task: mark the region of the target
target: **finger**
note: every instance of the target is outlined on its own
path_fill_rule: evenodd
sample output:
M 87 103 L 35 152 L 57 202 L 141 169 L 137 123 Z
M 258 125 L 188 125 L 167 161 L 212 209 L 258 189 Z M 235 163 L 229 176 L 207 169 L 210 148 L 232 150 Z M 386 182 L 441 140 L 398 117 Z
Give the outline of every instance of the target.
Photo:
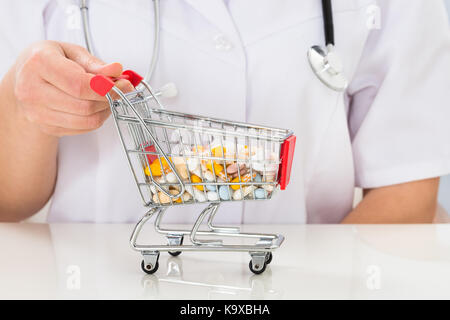
M 66 58 L 58 53 L 49 52 L 43 62 L 39 67 L 38 72 L 41 78 L 46 81 L 75 98 L 86 100 L 105 101 L 105 98 L 94 92 L 90 87 L 90 81 L 94 75 L 85 72 L 83 68 L 75 62 Z
M 91 115 L 109 108 L 108 102 L 104 101 L 83 100 L 73 97 L 57 88 L 51 84 L 43 81 L 35 97 L 35 104 L 44 105 L 53 110 L 72 114 L 76 115 L 87 116 Z
M 116 87 L 118 87 L 122 92 L 126 93 L 131 92 L 136 89 L 134 87 L 129 80 L 121 79 L 115 83 Z
M 117 77 L 121 75 L 123 71 L 123 66 L 119 63 L 114 63 L 106 65 L 103 61 L 94 56 L 90 54 L 88 50 L 83 47 L 76 45 L 68 43 L 61 42 L 59 44 L 64 52 L 65 56 L 69 59 L 75 62 L 84 68 L 87 73 L 97 74 L 101 74 L 112 77 Z
M 90 86 L 90 82 L 94 75 L 85 72 L 80 65 L 61 56 L 57 56 L 49 63 L 41 67 L 41 78 L 59 89 L 73 97 L 83 100 L 106 101 L 106 98 L 96 93 Z M 111 63 L 100 68 L 99 73 L 109 76 L 111 69 L 117 69 L 117 63 Z M 133 87 L 129 81 L 122 79 L 116 84 L 119 88 L 130 91 Z
M 81 116 L 88 116 L 110 108 L 108 102 L 104 101 L 82 100 L 71 96 L 55 87 L 50 83 L 42 81 L 42 84 L 40 85 L 36 95 L 33 99 L 36 104 L 43 105 L 53 110 Z M 125 93 L 133 91 L 135 89 L 128 80 L 122 79 L 116 82 L 116 86 Z M 116 93 L 112 92 L 113 99 L 117 99 L 118 97 Z
M 132 91 L 136 89 L 133 86 L 129 81 L 124 79 L 121 79 L 115 82 L 115 86 L 119 89 L 124 93 L 132 92 Z M 113 100 L 118 99 L 120 98 L 117 93 L 116 93 L 113 91 L 111 91 L 111 96 Z
M 105 101 L 105 98 L 94 92 L 90 87 L 90 81 L 95 74 L 86 72 L 85 66 L 90 71 L 108 76 L 115 77 L 121 74 L 122 70 L 122 66 L 118 63 L 105 64 L 98 59 L 89 54 L 85 49 L 74 45 L 64 44 L 65 48 L 69 48 L 70 55 L 66 55 L 65 51 L 58 46 L 53 50 L 42 50 L 36 60 L 37 68 L 39 75 L 48 82 L 74 97 L 81 99 L 88 100 Z M 74 58 L 74 61 L 68 58 Z
M 41 125 L 45 125 L 50 126 L 59 127 L 72 130 L 94 130 L 99 128 L 110 115 L 110 110 L 108 109 L 98 112 L 88 116 L 83 116 L 75 115 L 63 112 L 56 111 L 45 107 L 41 107 L 33 113 L 30 120 Z
M 114 63 L 106 64 L 99 68 L 96 72 L 88 71 L 89 72 L 95 74 L 101 74 L 110 77 L 118 77 L 122 74 L 123 70 L 122 64 L 115 62 Z
M 87 133 L 93 130 L 76 130 L 59 127 L 53 126 L 43 125 L 39 125 L 40 130 L 45 133 L 49 135 L 57 137 L 70 136 L 78 135 Z

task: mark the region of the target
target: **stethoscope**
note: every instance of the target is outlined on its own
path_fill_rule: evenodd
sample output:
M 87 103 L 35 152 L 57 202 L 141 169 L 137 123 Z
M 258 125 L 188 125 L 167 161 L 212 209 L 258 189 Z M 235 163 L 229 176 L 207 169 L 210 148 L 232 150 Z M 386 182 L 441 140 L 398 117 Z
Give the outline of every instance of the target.
M 326 48 L 316 45 L 312 46 L 308 51 L 307 56 L 310 65 L 314 73 L 322 83 L 331 89 L 340 92 L 344 91 L 348 87 L 348 82 L 343 72 L 343 65 L 341 60 L 336 52 L 335 47 L 334 31 L 333 16 L 331 0 L 322 0 L 322 7 Z M 154 43 L 152 57 L 145 78 L 148 83 L 151 79 L 153 74 L 158 60 L 160 48 L 159 40 L 160 38 L 160 11 L 159 0 L 152 0 L 154 11 Z M 80 8 L 86 47 L 91 54 L 95 54 L 90 29 L 88 15 L 88 0 L 80 0 Z M 158 90 L 155 95 L 166 97 L 171 97 L 177 95 L 177 89 L 173 83 L 169 83 Z
M 320 81 L 333 90 L 340 92 L 344 91 L 348 87 L 348 82 L 343 73 L 343 65 L 341 60 L 335 50 L 334 28 L 332 8 L 331 0 L 322 0 L 322 5 L 325 39 L 326 49 L 316 45 L 311 47 L 308 51 L 308 61 L 313 71 Z

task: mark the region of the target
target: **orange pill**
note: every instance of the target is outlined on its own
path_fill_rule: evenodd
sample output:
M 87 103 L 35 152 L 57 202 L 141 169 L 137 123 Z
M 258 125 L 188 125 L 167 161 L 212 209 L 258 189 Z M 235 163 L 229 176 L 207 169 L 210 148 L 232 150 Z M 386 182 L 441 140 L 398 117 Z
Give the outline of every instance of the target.
M 150 177 L 150 171 L 153 176 L 162 176 L 162 172 L 163 168 L 165 173 L 169 173 L 171 170 L 169 165 L 166 159 L 165 158 L 161 158 L 161 162 L 159 159 L 155 159 L 150 165 L 150 168 L 148 167 L 145 168 L 145 174 Z M 171 161 L 170 157 L 167 158 Z M 161 168 L 161 164 L 162 162 L 162 166 Z
M 192 183 L 198 183 L 202 182 L 202 179 L 196 175 L 192 173 L 191 178 Z M 204 186 L 200 185 L 198 185 L 194 186 L 199 190 L 202 191 L 204 190 Z
M 250 174 L 246 174 L 242 176 L 242 179 L 239 179 L 239 177 L 235 177 L 231 182 L 233 183 L 237 183 L 240 182 L 245 183 L 251 180 L 251 176 Z M 231 188 L 234 190 L 238 190 L 240 187 L 240 185 L 231 185 Z M 253 175 L 253 179 L 256 175 L 256 174 L 255 172 Z
M 206 163 L 206 166 L 208 170 L 215 173 L 217 175 L 219 175 L 222 171 L 223 173 L 224 167 L 222 165 L 217 163 L 218 162 L 213 161 L 213 165 L 212 166 L 211 161 L 210 161 Z M 214 167 L 214 171 L 213 172 L 213 167 Z

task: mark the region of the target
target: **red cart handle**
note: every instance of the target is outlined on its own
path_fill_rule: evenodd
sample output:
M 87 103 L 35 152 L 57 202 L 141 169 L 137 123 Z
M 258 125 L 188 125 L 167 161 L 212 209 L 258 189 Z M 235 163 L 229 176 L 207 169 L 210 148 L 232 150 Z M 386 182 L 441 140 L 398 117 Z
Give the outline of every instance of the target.
M 279 184 L 281 190 L 285 190 L 287 185 L 289 184 L 290 176 L 293 160 L 295 146 L 296 140 L 296 136 L 291 135 L 284 141 L 281 147 L 280 158 L 281 162 L 279 168 Z
M 91 89 L 95 91 L 98 95 L 105 96 L 114 86 L 116 81 L 123 79 L 129 80 L 134 87 L 140 84 L 143 79 L 140 75 L 135 72 L 131 70 L 125 70 L 120 77 L 114 78 L 109 77 L 102 75 L 96 75 L 91 79 L 90 84 Z

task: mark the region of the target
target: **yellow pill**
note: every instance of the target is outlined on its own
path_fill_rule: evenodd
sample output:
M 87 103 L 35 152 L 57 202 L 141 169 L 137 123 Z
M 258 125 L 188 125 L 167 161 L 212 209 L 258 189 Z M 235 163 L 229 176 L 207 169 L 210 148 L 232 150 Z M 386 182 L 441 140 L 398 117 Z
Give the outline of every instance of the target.
M 202 182 L 202 179 L 196 175 L 192 173 L 191 178 L 192 183 L 198 183 Z M 203 191 L 204 189 L 204 187 L 200 185 L 196 185 L 198 186 L 195 186 L 198 190 Z
M 170 171 L 170 167 L 168 161 L 164 158 L 162 156 L 161 160 L 163 167 L 166 173 L 168 172 L 166 171 Z M 169 161 L 172 161 L 171 157 L 168 157 Z
M 206 165 L 207 169 L 212 172 L 214 172 L 215 172 L 216 175 L 219 175 L 222 171 L 223 173 L 224 167 L 220 164 L 219 164 L 214 161 L 212 166 L 211 162 L 207 162 Z M 214 167 L 214 171 L 213 170 L 213 165 Z
M 249 174 L 245 174 L 242 178 L 242 182 L 247 182 L 251 180 L 251 175 Z M 257 177 L 256 176 L 256 173 L 253 173 L 253 178 Z
M 161 162 L 160 161 L 159 159 L 155 159 L 150 165 L 150 170 L 147 166 L 144 173 L 148 176 L 150 176 L 150 171 L 153 176 L 160 176 L 162 175 L 162 171 L 161 164 L 162 163 L 163 168 L 165 173 L 169 173 L 171 171 L 168 163 L 165 158 L 161 158 Z M 169 159 L 170 160 L 171 160 L 170 156 Z
M 146 175 L 150 176 L 150 172 L 151 170 L 151 175 L 154 176 L 161 176 L 162 174 L 161 166 L 159 162 L 159 160 L 155 160 L 151 165 L 150 163 L 150 171 L 149 170 L 148 166 L 145 171 Z
M 237 190 L 240 189 L 240 185 L 231 185 L 231 187 L 233 190 Z M 232 183 L 236 183 L 240 182 L 239 177 L 237 177 L 231 180 Z
M 218 157 L 220 158 L 224 156 L 225 153 L 226 155 L 226 148 L 222 148 L 222 146 L 219 146 L 212 148 L 212 154 L 214 157 Z
M 148 176 L 157 176 L 157 177 L 162 175 L 162 172 L 161 167 L 158 160 L 156 160 L 151 164 L 150 165 L 150 170 L 149 167 L 146 167 L 145 170 L 145 174 Z M 158 163 L 155 162 L 158 161 Z
M 251 180 L 251 175 L 249 174 L 245 174 L 242 178 L 240 181 L 239 177 L 235 177 L 231 182 L 233 183 L 237 183 L 240 182 L 245 183 Z M 231 185 L 231 188 L 234 190 L 238 190 L 240 187 L 240 185 Z M 256 177 L 256 173 L 255 174 L 254 172 L 253 177 Z

